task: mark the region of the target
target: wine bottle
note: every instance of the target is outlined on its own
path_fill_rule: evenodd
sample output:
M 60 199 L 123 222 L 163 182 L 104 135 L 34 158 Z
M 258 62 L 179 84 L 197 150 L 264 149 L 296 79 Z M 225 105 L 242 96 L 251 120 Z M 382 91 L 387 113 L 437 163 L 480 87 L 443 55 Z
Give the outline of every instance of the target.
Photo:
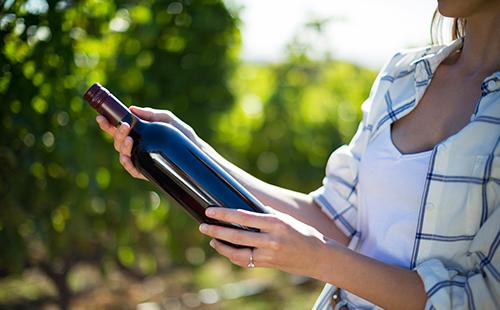
M 209 156 L 199 148 L 179 130 L 170 124 L 161 122 L 149 122 L 141 119 L 135 115 L 118 99 L 98 83 L 94 83 L 84 95 L 84 99 L 113 125 L 117 126 L 124 122 L 128 123 L 131 127 L 130 134 L 134 141 L 131 156 L 133 164 L 144 176 L 170 196 L 196 220 L 201 223 L 207 223 L 254 231 L 258 231 L 258 229 L 222 222 L 206 217 L 205 209 L 209 207 L 221 207 L 245 210 L 262 213 L 268 213 L 265 206 L 259 201 Z

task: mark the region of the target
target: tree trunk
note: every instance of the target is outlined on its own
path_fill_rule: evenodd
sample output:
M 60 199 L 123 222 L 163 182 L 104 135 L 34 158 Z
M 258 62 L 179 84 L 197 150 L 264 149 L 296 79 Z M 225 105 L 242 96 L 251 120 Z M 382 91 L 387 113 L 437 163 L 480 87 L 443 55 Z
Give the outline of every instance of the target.
M 64 266 L 63 270 L 57 272 L 49 263 L 44 263 L 39 266 L 44 272 L 53 282 L 58 292 L 58 296 L 59 306 L 61 310 L 68 310 L 71 302 L 72 293 L 67 281 L 67 275 L 69 270 L 69 266 Z

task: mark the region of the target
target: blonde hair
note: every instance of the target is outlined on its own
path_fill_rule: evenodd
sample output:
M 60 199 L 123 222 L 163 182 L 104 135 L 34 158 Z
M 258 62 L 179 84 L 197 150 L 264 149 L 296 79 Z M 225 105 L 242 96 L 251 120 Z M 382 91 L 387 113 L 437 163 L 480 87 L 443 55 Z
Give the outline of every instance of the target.
M 431 41 L 432 44 L 441 44 L 445 43 L 443 37 L 443 30 L 444 16 L 440 14 L 437 7 L 433 15 L 430 29 Z M 451 35 L 452 41 L 459 38 L 463 38 L 465 34 L 466 19 L 458 17 L 459 18 L 452 18 Z

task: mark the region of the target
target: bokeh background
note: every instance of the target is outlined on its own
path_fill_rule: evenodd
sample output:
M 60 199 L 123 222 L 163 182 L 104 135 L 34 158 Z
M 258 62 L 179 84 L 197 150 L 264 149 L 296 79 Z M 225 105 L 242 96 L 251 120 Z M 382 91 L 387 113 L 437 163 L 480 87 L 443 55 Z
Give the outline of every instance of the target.
M 20 1 L 0 0 L 0 309 L 7 309 L 299 309 L 309 309 L 321 289 L 322 283 L 268 269 L 242 270 L 214 253 L 192 219 L 150 184 L 131 178 L 120 166 L 109 138 L 99 130 L 94 120 L 95 112 L 82 101 L 81 96 L 91 83 L 99 81 L 126 103 L 169 109 L 191 125 L 199 135 L 234 163 L 266 181 L 303 192 L 311 191 L 320 185 L 328 155 L 333 149 L 350 140 L 360 118 L 359 106 L 368 95 L 377 70 L 397 49 L 427 44 L 429 24 L 435 1 L 351 1 L 223 1 L 219 0 L 123 1 L 100 0 Z

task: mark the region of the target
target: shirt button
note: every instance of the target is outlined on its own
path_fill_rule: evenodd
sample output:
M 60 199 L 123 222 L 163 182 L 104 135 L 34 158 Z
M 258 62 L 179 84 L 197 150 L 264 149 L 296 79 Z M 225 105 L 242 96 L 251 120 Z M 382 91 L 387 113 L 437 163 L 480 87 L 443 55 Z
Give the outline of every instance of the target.
M 487 87 L 489 91 L 495 91 L 500 88 L 500 83 L 499 81 L 491 80 L 487 83 Z
M 426 204 L 425 207 L 426 210 L 431 211 L 434 209 L 435 205 L 432 203 L 430 202 Z

